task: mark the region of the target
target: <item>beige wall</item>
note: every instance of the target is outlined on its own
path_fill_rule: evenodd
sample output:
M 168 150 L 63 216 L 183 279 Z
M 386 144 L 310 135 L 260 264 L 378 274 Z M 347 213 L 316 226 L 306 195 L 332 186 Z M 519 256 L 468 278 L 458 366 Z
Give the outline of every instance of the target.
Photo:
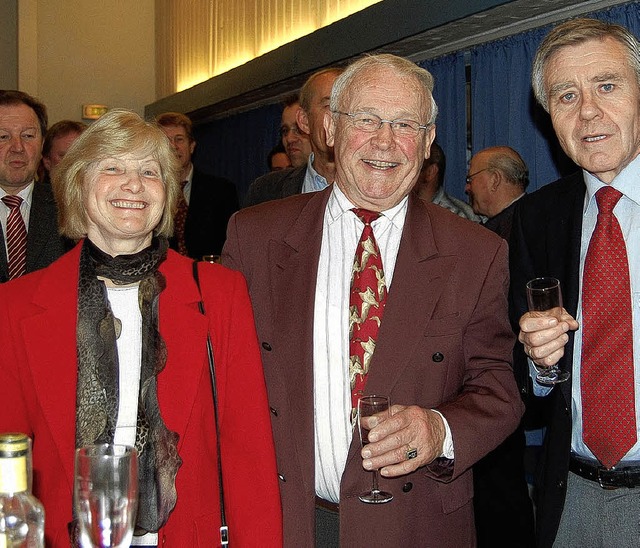
M 19 0 L 18 29 L 18 85 L 22 90 L 35 95 L 48 106 L 50 124 L 65 118 L 80 120 L 83 104 L 104 104 L 111 108 L 129 108 L 143 115 L 145 105 L 156 100 L 155 89 L 154 0 Z
M 0 0 L 0 52 L 2 52 L 0 56 L 0 89 L 14 89 L 17 85 L 17 0 Z

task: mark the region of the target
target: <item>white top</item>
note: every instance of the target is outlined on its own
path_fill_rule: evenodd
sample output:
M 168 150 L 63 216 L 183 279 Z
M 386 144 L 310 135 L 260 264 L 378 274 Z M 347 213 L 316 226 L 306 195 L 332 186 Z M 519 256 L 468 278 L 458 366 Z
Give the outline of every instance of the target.
M 142 352 L 142 317 L 138 302 L 138 285 L 126 287 L 108 287 L 108 297 L 112 312 L 121 323 L 122 327 L 120 335 L 117 339 L 117 347 L 119 363 L 119 404 L 114 443 L 133 446 L 135 445 Z M 157 533 L 152 533 L 132 538 L 131 545 L 157 546 Z

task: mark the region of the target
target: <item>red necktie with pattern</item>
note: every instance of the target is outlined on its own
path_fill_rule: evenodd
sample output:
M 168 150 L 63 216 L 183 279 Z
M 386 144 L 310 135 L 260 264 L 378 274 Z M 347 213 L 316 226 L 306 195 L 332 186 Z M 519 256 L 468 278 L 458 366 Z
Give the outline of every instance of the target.
M 186 257 L 188 254 L 185 241 L 185 226 L 188 209 L 188 205 L 184 196 L 184 188 L 188 181 L 185 180 L 180 183 L 180 191 L 177 210 L 174 219 L 174 230 L 177 243 L 177 251 Z
M 381 215 L 380 213 L 357 208 L 352 210 L 365 225 L 357 246 L 353 265 L 349 307 L 350 356 L 349 365 L 349 372 L 352 395 L 352 424 L 357 410 L 358 398 L 363 394 L 370 363 L 375 347 L 377 336 L 385 305 L 387 293 L 380 251 L 370 224 Z
M 590 241 L 584 265 L 582 298 L 582 341 L 581 384 L 583 423 L 583 439 L 594 454 L 606 468 L 611 468 L 624 456 L 637 440 L 635 408 L 632 319 L 629 271 L 626 248 L 618 220 L 613 214 L 613 209 L 622 195 L 618 190 L 606 185 L 595 194 L 598 207 L 597 223 Z
M 14 195 L 6 195 L 1 200 L 11 209 L 7 218 L 7 236 L 8 264 L 9 280 L 14 279 L 24 274 L 26 270 L 26 256 L 27 234 L 25 223 L 20 211 L 20 206 L 23 201 L 21 197 Z

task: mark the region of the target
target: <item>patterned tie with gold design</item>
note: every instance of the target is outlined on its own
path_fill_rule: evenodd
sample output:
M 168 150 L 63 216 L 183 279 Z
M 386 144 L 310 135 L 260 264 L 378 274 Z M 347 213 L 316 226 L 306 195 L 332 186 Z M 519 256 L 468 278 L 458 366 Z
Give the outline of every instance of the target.
M 371 360 L 375 349 L 376 341 L 386 301 L 387 291 L 380 251 L 370 224 L 381 215 L 380 213 L 357 208 L 352 210 L 365 225 L 357 247 L 353 264 L 349 308 L 349 324 L 350 346 L 349 371 L 352 400 L 352 424 L 355 424 L 358 399 L 363 393 Z

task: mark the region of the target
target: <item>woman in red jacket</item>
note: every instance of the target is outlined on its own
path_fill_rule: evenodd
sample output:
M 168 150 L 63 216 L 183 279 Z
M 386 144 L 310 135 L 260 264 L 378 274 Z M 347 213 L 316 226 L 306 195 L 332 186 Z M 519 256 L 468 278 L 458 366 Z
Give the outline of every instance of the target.
M 171 234 L 179 189 L 175 155 L 162 131 L 129 111 L 112 111 L 91 126 L 74 144 L 52 177 L 60 212 L 61 233 L 80 240 L 75 248 L 49 267 L 0 286 L 0 431 L 23 431 L 33 438 L 34 493 L 45 505 L 47 546 L 69 547 L 69 531 L 74 532 L 72 504 L 75 448 L 96 443 L 134 444 L 139 454 L 139 506 L 133 544 L 152 546 L 214 546 L 220 543 L 220 513 L 215 421 L 206 345 L 208 332 L 214 348 L 225 506 L 233 546 L 281 546 L 281 512 L 267 398 L 250 304 L 243 276 L 218 265 L 200 264 L 200 292 L 194 280 L 191 261 L 167 249 L 167 236 Z M 206 316 L 197 307 L 203 300 Z

